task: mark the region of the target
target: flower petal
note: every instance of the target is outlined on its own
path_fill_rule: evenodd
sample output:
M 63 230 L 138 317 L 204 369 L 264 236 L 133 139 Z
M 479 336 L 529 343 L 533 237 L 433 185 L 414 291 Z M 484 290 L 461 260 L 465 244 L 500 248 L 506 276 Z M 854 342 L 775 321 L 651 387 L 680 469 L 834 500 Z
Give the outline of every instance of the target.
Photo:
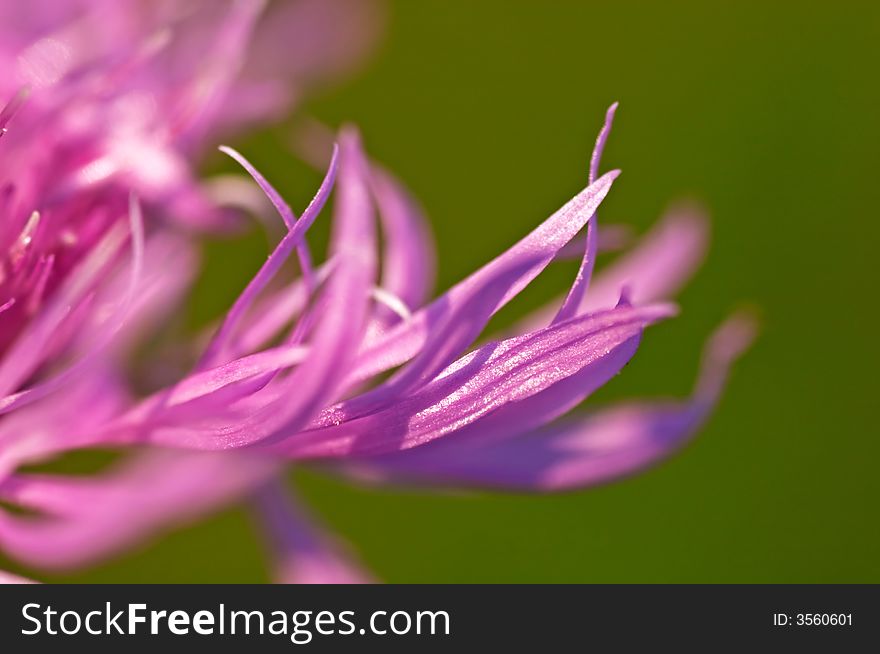
M 124 325 L 136 293 L 140 288 L 144 255 L 143 224 L 139 206 L 133 197 L 130 206 L 130 237 L 132 250 L 130 271 L 127 287 L 113 307 L 112 314 L 97 325 L 91 325 L 92 336 L 84 347 L 85 353 L 75 362 L 65 369 L 46 380 L 28 388 L 0 398 L 0 415 L 32 403 L 56 391 L 85 370 L 112 340 Z M 39 337 L 44 331 L 35 329 L 36 335 L 29 335 L 26 330 L 24 338 L 16 344 L 15 354 L 9 354 L 3 361 L 1 370 L 10 369 L 10 358 L 16 357 L 12 360 L 21 363 L 29 358 L 34 362 L 33 352 L 29 354 L 24 347 L 28 345 L 32 348 L 40 347 Z M 62 320 L 65 307 L 55 304 L 39 322 L 40 326 L 45 329 L 57 324 L 54 319 Z M 11 379 L 21 378 L 21 371 L 12 372 Z
M 373 164 L 370 171 L 371 188 L 382 224 L 384 241 L 381 284 L 382 289 L 401 299 L 410 311 L 421 306 L 432 289 L 434 274 L 434 251 L 428 223 L 419 205 L 399 181 L 381 167 Z M 382 314 L 386 320 L 395 316 L 392 311 Z
M 203 368 L 215 365 L 224 355 L 224 349 L 227 345 L 239 322 L 259 293 L 278 271 L 293 249 L 301 245 L 306 232 L 317 217 L 329 196 L 336 179 L 338 164 L 337 151 L 334 147 L 334 152 L 326 174 L 318 191 L 300 218 L 290 229 L 233 305 L 202 356 L 199 367 Z M 256 170 L 251 167 L 252 173 L 262 188 L 274 191 L 271 186 Z M 272 194 L 269 199 L 274 198 L 278 194 Z
M 595 211 L 588 221 L 585 248 L 582 260 L 574 282 L 554 319 L 555 323 L 566 320 L 577 314 L 590 283 L 598 249 L 597 220 L 597 215 Z M 595 181 L 606 142 L 611 130 L 618 104 L 614 102 L 606 112 L 605 122 L 597 138 L 590 160 L 588 181 L 591 185 Z
M 38 582 L 0 570 L 0 585 L 29 584 L 34 584 Z
M 595 275 L 578 309 L 578 313 L 601 310 L 614 306 L 622 288 L 628 288 L 633 303 L 638 304 L 663 300 L 672 296 L 687 282 L 704 259 L 708 241 L 708 223 L 703 212 L 695 205 L 677 205 L 665 213 L 649 233 L 644 236 L 633 250 L 623 255 Z M 551 323 L 560 299 L 556 299 L 528 315 L 513 328 L 513 332 L 530 331 Z
M 276 481 L 263 486 L 255 495 L 254 508 L 265 533 L 275 561 L 274 577 L 277 583 L 294 584 L 358 584 L 372 581 L 369 575 L 357 565 L 340 544 L 326 534 L 284 488 L 280 482 Z
M 493 311 L 500 309 L 532 281 L 553 259 L 561 248 L 577 234 L 607 194 L 619 171 L 611 171 L 582 191 L 527 236 L 498 257 L 484 266 L 428 305 L 414 314 L 411 320 L 396 325 L 374 342 L 370 343 L 359 355 L 357 365 L 349 376 L 348 383 L 353 385 L 407 361 L 422 350 L 434 325 L 458 306 L 463 298 L 472 297 L 475 290 L 497 279 L 498 271 L 525 259 L 532 263 L 501 298 Z
M 243 495 L 269 479 L 277 470 L 277 464 L 264 459 L 218 453 L 190 453 L 154 451 L 145 453 L 109 472 L 87 477 L 69 477 L 33 474 L 13 476 L 0 483 L 0 499 L 43 512 L 40 517 L 11 515 L 0 511 L 0 544 L 10 555 L 27 564 L 48 568 L 65 569 L 89 564 L 133 545 L 143 543 L 144 539 L 160 530 L 187 523 Z
M 543 424 L 577 403 L 619 371 L 634 353 L 641 332 L 645 325 L 668 316 L 672 310 L 664 305 L 640 308 L 623 307 L 591 316 L 580 317 L 534 333 L 488 344 L 470 353 L 449 367 L 423 388 L 400 399 L 386 409 L 365 415 L 352 414 L 351 407 L 358 407 L 357 397 L 323 411 L 310 428 L 270 447 L 274 451 L 296 458 L 331 457 L 379 453 L 411 448 L 455 432 L 478 431 L 485 437 Z
M 706 348 L 701 374 L 692 397 L 686 402 L 626 403 L 529 434 L 511 434 L 510 438 L 488 443 L 453 437 L 407 451 L 370 459 L 345 469 L 359 479 L 433 486 L 469 487 L 536 492 L 571 490 L 608 482 L 632 474 L 665 458 L 686 443 L 705 422 L 718 400 L 731 365 L 748 346 L 754 335 L 754 323 L 741 314 L 730 319 L 711 338 Z
M 227 146 L 220 146 L 219 150 L 232 158 L 242 166 L 251 176 L 270 201 L 282 219 L 287 229 L 292 231 L 297 221 L 292 210 L 284 199 L 256 168 L 242 155 L 237 151 Z M 304 239 L 296 247 L 303 275 L 307 280 L 311 280 L 313 273 L 311 269 L 311 258 L 307 244 Z
M 369 300 L 376 273 L 376 242 L 374 213 L 365 178 L 366 163 L 355 131 L 346 130 L 340 136 L 339 175 L 330 257 L 335 262 L 331 274 L 320 295 L 307 352 L 300 365 L 276 385 L 274 396 L 263 403 L 259 398 L 237 413 L 209 410 L 196 425 L 184 424 L 162 429 L 146 430 L 150 426 L 124 420 L 99 434 L 90 435 L 94 442 L 127 442 L 145 439 L 153 443 L 205 449 L 223 449 L 251 444 L 275 436 L 280 438 L 305 426 L 321 407 L 336 399 L 341 390 L 341 383 L 360 345 L 366 323 Z
M 51 299 L 33 322 L 28 325 L 19 338 L 5 354 L 0 365 L 0 395 L 8 396 L 5 402 L 11 402 L 8 395 L 32 374 L 42 362 L 50 343 L 65 321 L 94 288 L 113 260 L 126 236 L 124 224 L 116 224 L 70 275 L 61 287 L 55 291 Z

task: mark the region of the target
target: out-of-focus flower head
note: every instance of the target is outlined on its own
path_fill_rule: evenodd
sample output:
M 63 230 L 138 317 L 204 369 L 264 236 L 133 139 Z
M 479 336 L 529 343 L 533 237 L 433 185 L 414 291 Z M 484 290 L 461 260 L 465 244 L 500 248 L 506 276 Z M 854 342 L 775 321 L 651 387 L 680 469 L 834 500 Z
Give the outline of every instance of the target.
M 262 0 L 184 1 L 37 0 L 29 3 L 0 1 L 0 228 L 0 478 L 40 449 L 40 443 L 65 430 L 98 425 L 129 401 L 124 360 L 117 355 L 162 320 L 191 280 L 197 262 L 188 232 L 228 228 L 232 214 L 222 204 L 231 199 L 247 203 L 235 181 L 201 182 L 192 171 L 196 156 L 222 134 L 286 115 L 305 91 L 358 67 L 374 44 L 384 18 L 379 0 L 295 0 L 270 5 Z
M 357 63 L 375 38 L 382 13 L 368 2 L 298 0 L 267 9 L 263 0 L 160 2 L 113 2 L 105 0 L 74 0 L 54 2 L 0 2 L 0 243 L 0 412 L 7 413 L 60 386 L 60 380 L 22 394 L 22 387 L 73 349 L 96 351 L 118 332 L 124 319 L 138 310 L 142 329 L 188 284 L 195 261 L 188 243 L 177 235 L 178 227 L 225 227 L 229 215 L 191 171 L 195 154 L 221 133 L 284 113 L 304 89 Z M 255 40 L 264 51 L 253 58 L 265 60 L 267 51 L 277 53 L 273 62 L 247 60 L 247 48 Z

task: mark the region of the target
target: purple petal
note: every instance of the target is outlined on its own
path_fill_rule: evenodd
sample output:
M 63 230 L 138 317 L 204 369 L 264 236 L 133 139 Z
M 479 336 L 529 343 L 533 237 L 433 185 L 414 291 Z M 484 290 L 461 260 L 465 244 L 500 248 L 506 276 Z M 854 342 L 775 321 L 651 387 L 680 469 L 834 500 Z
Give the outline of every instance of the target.
M 0 585 L 31 584 L 39 583 L 38 582 L 0 570 Z
M 349 472 L 363 479 L 434 486 L 471 487 L 538 492 L 570 490 L 608 482 L 634 473 L 667 457 L 689 440 L 708 418 L 718 400 L 731 365 L 749 345 L 755 333 L 754 323 L 747 316 L 735 316 L 726 322 L 710 339 L 705 351 L 702 370 L 693 395 L 687 402 L 628 403 L 593 413 L 583 418 L 570 419 L 557 426 L 526 434 L 511 433 L 510 438 L 489 443 L 453 437 L 400 453 L 378 457 L 350 467 Z
M 0 499 L 44 513 L 40 517 L 14 515 L 0 512 L 0 543 L 6 552 L 24 563 L 47 568 L 66 569 L 92 563 L 130 546 L 143 543 L 144 539 L 161 529 L 187 523 L 239 497 L 263 483 L 277 471 L 277 465 L 267 460 L 239 455 L 152 451 L 139 456 L 121 467 L 99 475 L 79 478 L 32 474 L 11 477 L 0 483 Z
M 701 264 L 705 256 L 708 239 L 708 223 L 703 213 L 694 206 L 679 205 L 666 213 L 632 251 L 622 255 L 595 276 L 577 312 L 590 312 L 614 306 L 623 287 L 629 289 L 633 303 L 638 304 L 663 300 L 675 294 Z M 557 299 L 525 317 L 512 331 L 516 332 L 537 329 L 553 320 Z
M 288 230 L 292 230 L 297 222 L 293 211 L 282 197 L 268 181 L 245 157 L 235 150 L 227 146 L 222 146 L 218 148 L 237 162 L 248 172 L 268 198 L 279 214 Z M 311 287 L 313 275 L 309 250 L 306 241 L 302 240 L 296 247 L 302 271 L 308 283 Z M 334 146 L 330 167 L 332 167 L 332 162 L 336 155 L 336 151 Z
M 132 197 L 129 213 L 132 255 L 127 287 L 115 304 L 112 314 L 97 325 L 90 325 L 92 336 L 86 348 L 86 354 L 75 363 L 47 380 L 24 390 L 0 398 L 0 414 L 25 406 L 50 394 L 81 373 L 101 352 L 104 348 L 123 327 L 136 292 L 139 288 L 143 271 L 144 249 L 143 221 L 137 201 Z M 14 384 L 27 376 L 39 362 L 40 350 L 50 336 L 49 330 L 55 330 L 70 310 L 64 301 L 74 302 L 95 281 L 115 248 L 111 244 L 107 251 L 101 251 L 95 256 L 86 261 L 75 276 L 69 280 L 66 288 L 59 291 L 58 296 L 37 321 L 37 326 L 29 327 L 0 365 L 0 379 L 7 383 L 0 388 L 13 391 Z
M 356 584 L 372 582 L 370 576 L 358 566 L 342 547 L 327 535 L 283 487 L 279 481 L 265 485 L 256 493 L 254 507 L 267 538 L 275 563 L 274 577 L 277 583 L 294 584 Z
M 473 343 L 483 330 L 502 299 L 510 290 L 536 263 L 535 257 L 523 258 L 511 260 L 505 267 L 496 267 L 482 284 L 469 287 L 456 298 L 456 304 L 450 307 L 447 315 L 438 317 L 437 325 L 431 327 L 424 345 L 419 353 L 385 382 L 357 398 L 346 402 L 346 413 L 358 415 L 374 412 L 429 382 L 448 366 Z
M 324 179 L 315 196 L 300 218 L 287 233 L 230 309 L 212 341 L 203 354 L 199 367 L 203 368 L 218 363 L 218 359 L 222 358 L 225 348 L 239 321 L 259 293 L 278 271 L 293 249 L 301 244 L 307 230 L 311 226 L 323 207 L 330 193 L 336 179 L 338 163 L 337 152 L 334 148 L 333 156 Z M 262 188 L 271 190 L 270 200 L 277 196 L 269 183 L 252 166 L 248 169 Z
M 585 249 L 581 264 L 574 282 L 571 287 L 554 320 L 556 322 L 567 320 L 577 314 L 589 285 L 595 263 L 598 245 L 597 228 L 596 223 L 597 215 L 595 211 L 588 221 Z M 591 184 L 595 181 L 606 142 L 611 130 L 618 103 L 613 103 L 606 112 L 605 122 L 598 136 L 591 156 L 588 183 Z
M 407 361 L 422 350 L 433 327 L 460 304 L 462 298 L 472 297 L 480 288 L 497 280 L 498 271 L 525 259 L 532 263 L 501 298 L 493 311 L 500 309 L 532 281 L 553 259 L 561 248 L 577 234 L 604 198 L 619 171 L 612 171 L 582 191 L 527 236 L 500 256 L 487 264 L 415 314 L 411 320 L 393 327 L 376 341 L 370 344 L 360 353 L 356 368 L 349 376 L 349 383 L 353 385 Z
M 386 409 L 362 416 L 351 413 L 350 407 L 358 407 L 357 398 L 323 411 L 311 428 L 273 446 L 272 450 L 296 458 L 373 454 L 410 448 L 467 428 L 490 434 L 542 424 L 584 397 L 619 371 L 634 353 L 640 334 L 645 325 L 671 314 L 670 307 L 657 306 L 641 308 L 623 307 L 592 316 L 580 317 L 531 334 L 485 345 L 456 362 L 425 387 L 399 400 Z
M 331 242 L 330 257 L 335 263 L 331 274 L 321 293 L 307 353 L 300 366 L 277 384 L 271 401 L 251 403 L 233 416 L 223 412 L 209 411 L 198 425 L 182 425 L 150 431 L 146 436 L 153 443 L 208 449 L 220 449 L 252 444 L 264 439 L 294 432 L 305 426 L 321 407 L 336 399 L 341 390 L 341 383 L 361 343 L 367 318 L 370 294 L 376 275 L 376 242 L 374 213 L 366 181 L 366 164 L 357 134 L 346 130 L 340 137 L 339 177 Z M 119 442 L 142 439 L 145 425 L 123 421 L 102 434 L 91 435 L 95 443 L 105 439 Z
M 370 175 L 371 187 L 376 203 L 383 230 L 384 244 L 381 285 L 382 289 L 399 298 L 409 310 L 420 307 L 427 298 L 433 284 L 434 272 L 434 251 L 428 223 L 418 203 L 392 175 L 377 165 L 372 165 Z

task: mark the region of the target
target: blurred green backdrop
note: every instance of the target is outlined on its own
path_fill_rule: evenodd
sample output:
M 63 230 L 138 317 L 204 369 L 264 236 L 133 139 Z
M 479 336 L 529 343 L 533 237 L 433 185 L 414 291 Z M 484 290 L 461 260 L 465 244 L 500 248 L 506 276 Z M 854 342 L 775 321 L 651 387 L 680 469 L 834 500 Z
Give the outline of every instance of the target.
M 631 395 L 686 394 L 692 381 L 701 340 L 729 310 L 744 301 L 760 306 L 765 324 L 760 342 L 737 368 L 723 402 L 700 438 L 679 456 L 640 477 L 598 489 L 552 497 L 435 494 L 361 489 L 309 472 L 295 475 L 303 494 L 381 579 L 394 582 L 880 582 L 880 528 L 878 519 L 880 441 L 875 423 L 877 353 L 875 297 L 880 106 L 876 70 L 880 57 L 880 6 L 876 3 L 729 2 L 540 2 L 419 0 L 392 3 L 389 32 L 382 49 L 360 77 L 312 101 L 306 110 L 332 124 L 350 120 L 361 125 L 369 151 L 401 176 L 421 199 L 433 220 L 440 257 L 438 288 L 445 288 L 512 243 L 584 185 L 588 156 L 606 106 L 615 99 L 622 103 L 604 165 L 625 170 L 603 208 L 602 219 L 647 228 L 671 199 L 699 197 L 713 212 L 713 246 L 707 264 L 681 297 L 682 317 L 650 330 L 633 364 L 592 400 L 598 404 Z M 96 569 L 57 579 L 75 581 L 261 581 L 267 578 L 263 553 L 244 511 L 233 509 Z M 195 323 L 220 313 L 265 255 L 265 238 L 256 232 L 242 242 L 212 244 L 190 316 Z M 298 207 L 304 205 L 316 177 L 286 154 L 289 126 L 280 126 L 237 144 Z M 552 271 L 507 319 L 564 286 L 574 271 L 561 265 Z

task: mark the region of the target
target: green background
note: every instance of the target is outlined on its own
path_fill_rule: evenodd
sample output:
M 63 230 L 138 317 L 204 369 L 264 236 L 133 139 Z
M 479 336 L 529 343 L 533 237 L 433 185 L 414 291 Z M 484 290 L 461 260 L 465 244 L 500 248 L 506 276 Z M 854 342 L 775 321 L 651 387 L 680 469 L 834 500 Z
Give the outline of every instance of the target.
M 596 489 L 553 497 L 436 494 L 396 490 L 365 490 L 306 471 L 295 475 L 303 495 L 381 579 L 393 582 L 880 582 L 876 402 L 878 350 L 876 343 L 877 181 L 880 146 L 877 64 L 880 60 L 880 12 L 876 3 L 732 2 L 541 2 L 420 0 L 394 3 L 385 44 L 360 76 L 312 101 L 305 109 L 331 124 L 357 122 L 371 154 L 401 175 L 431 215 L 439 252 L 439 289 L 445 288 L 512 243 L 583 186 L 590 149 L 607 104 L 619 99 L 621 106 L 604 164 L 625 171 L 603 208 L 602 219 L 647 229 L 671 199 L 699 197 L 713 213 L 713 245 L 706 265 L 681 296 L 682 316 L 650 330 L 634 363 L 591 401 L 602 403 L 629 396 L 685 394 L 692 383 L 701 341 L 728 311 L 746 301 L 761 308 L 762 338 L 736 370 L 722 403 L 699 439 L 679 456 L 639 477 Z M 79 581 L 259 581 L 267 579 L 263 552 L 245 512 L 233 509 L 93 570 L 52 579 Z M 220 312 L 265 255 L 265 238 L 256 233 L 240 242 L 212 244 L 190 313 L 196 323 Z M 304 205 L 316 178 L 286 153 L 287 126 L 236 143 L 299 207 Z M 507 314 L 509 320 L 566 285 L 574 270 L 559 265 Z

